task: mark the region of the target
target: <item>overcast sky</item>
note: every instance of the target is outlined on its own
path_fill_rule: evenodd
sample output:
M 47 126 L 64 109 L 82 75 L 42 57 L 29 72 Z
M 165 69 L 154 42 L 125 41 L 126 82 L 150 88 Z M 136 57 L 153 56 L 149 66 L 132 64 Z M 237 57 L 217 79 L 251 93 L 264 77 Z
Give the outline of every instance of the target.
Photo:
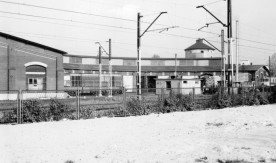
M 195 43 L 196 38 L 205 38 L 220 49 L 221 44 L 219 34 L 223 28 L 221 24 L 215 24 L 198 31 L 199 28 L 203 27 L 207 23 L 218 22 L 203 9 L 197 9 L 196 6 L 203 5 L 213 13 L 222 21 L 226 23 L 226 15 L 227 3 L 223 0 L 118 0 L 4 0 L 0 0 L 0 31 L 53 47 L 76 55 L 97 55 L 98 47 L 94 42 L 100 42 L 107 50 L 108 46 L 107 39 L 112 38 L 112 55 L 117 57 L 121 56 L 126 57 L 137 57 L 136 47 L 137 33 L 137 13 L 139 12 L 143 15 L 142 32 L 147 28 L 149 22 L 152 22 L 159 13 L 166 10 L 168 13 L 162 15 L 149 30 L 155 30 L 146 33 L 141 40 L 142 57 L 151 57 L 155 54 L 165 57 L 172 57 L 176 54 L 180 57 L 184 57 L 184 49 Z M 240 46 L 239 48 L 241 60 L 249 60 L 256 64 L 262 64 L 267 63 L 268 57 L 275 52 L 276 36 L 276 12 L 275 8 L 276 4 L 276 0 L 232 0 L 233 16 L 233 37 L 235 37 L 236 27 L 236 20 L 239 20 Z M 159 31 L 154 29 L 168 28 L 169 27 L 177 27 L 167 30 Z M 216 52 L 218 57 L 221 54 Z M 52 9 L 61 9 L 60 11 Z M 86 14 L 76 13 L 81 12 Z M 226 34 L 226 28 L 224 28 Z

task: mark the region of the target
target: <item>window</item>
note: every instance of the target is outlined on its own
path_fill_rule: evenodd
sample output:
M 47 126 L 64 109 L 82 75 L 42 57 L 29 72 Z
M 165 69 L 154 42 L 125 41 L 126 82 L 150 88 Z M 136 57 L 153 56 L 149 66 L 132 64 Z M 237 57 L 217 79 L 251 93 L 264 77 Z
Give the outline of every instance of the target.
M 33 84 L 33 79 L 31 78 L 29 78 L 29 82 L 27 83 L 32 84 Z
M 73 63 L 80 64 L 82 63 L 82 58 L 76 57 L 70 57 L 69 59 L 69 63 Z
M 73 87 L 77 87 L 82 86 L 82 83 L 81 76 L 71 76 L 72 86 Z
M 201 53 L 204 53 L 204 51 L 201 51 Z
M 126 66 L 135 66 L 136 64 L 136 60 L 123 60 L 123 65 Z
M 171 86 L 171 81 L 166 81 L 166 88 L 169 88 L 170 90 Z
M 184 84 L 187 84 L 187 81 L 183 81 Z
M 32 84 L 37 84 L 37 79 L 35 78 L 33 81 L 35 82 Z
M 195 81 L 195 84 L 199 84 L 199 81 Z

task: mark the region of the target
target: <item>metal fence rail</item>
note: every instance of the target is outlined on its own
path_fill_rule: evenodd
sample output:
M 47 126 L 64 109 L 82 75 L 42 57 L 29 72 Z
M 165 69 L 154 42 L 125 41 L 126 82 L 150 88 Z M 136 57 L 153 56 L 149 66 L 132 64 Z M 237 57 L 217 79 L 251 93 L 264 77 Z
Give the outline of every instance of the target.
M 139 99 L 137 93 L 137 89 L 122 88 L 120 89 L 99 89 L 89 88 L 83 89 L 79 87 L 71 90 L 55 91 L 57 90 L 49 91 L 32 91 L 28 90 L 8 91 L 0 91 L 0 123 L 26 123 L 30 121 L 27 117 L 34 110 L 38 108 L 45 111 L 47 114 L 47 111 L 58 112 L 61 110 L 68 110 L 68 117 L 72 119 L 85 119 L 90 114 L 104 114 L 104 112 L 113 111 L 127 111 L 127 104 L 133 99 Z M 142 99 L 144 104 L 158 104 L 159 100 L 167 97 L 173 94 L 183 94 L 191 97 L 194 102 L 201 103 L 208 102 L 212 96 L 219 91 L 230 94 L 240 94 L 244 99 L 243 90 L 251 89 L 255 89 L 251 87 L 233 87 L 225 88 L 211 87 L 207 88 L 197 87 L 193 87 L 189 88 L 154 88 L 142 89 Z M 260 87 L 259 90 L 264 96 L 268 96 L 271 91 L 271 87 Z M 55 118 L 49 117 L 51 118 L 46 120 L 55 120 Z M 37 105 L 33 104 L 37 101 Z M 66 114 L 61 112 L 60 114 Z

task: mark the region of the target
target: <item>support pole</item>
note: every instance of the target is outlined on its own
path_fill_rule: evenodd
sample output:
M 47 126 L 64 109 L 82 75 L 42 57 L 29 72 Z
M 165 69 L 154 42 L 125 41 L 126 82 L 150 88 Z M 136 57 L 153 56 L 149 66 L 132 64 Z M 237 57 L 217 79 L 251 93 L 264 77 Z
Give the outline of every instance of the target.
M 228 73 L 228 86 L 232 86 L 233 82 L 233 67 L 231 67 L 230 63 L 232 52 L 232 11 L 231 0 L 228 0 L 227 3 L 227 20 L 228 42 L 228 70 L 232 69 L 231 70 L 231 80 L 230 77 L 230 73 Z
M 239 46 L 238 48 L 239 44 L 239 22 L 237 19 L 236 24 L 236 78 L 235 79 L 237 83 L 239 80 L 238 73 L 239 75 Z
M 99 48 L 99 96 L 102 96 L 102 90 L 101 92 L 102 84 L 102 70 L 101 55 L 101 45 Z
M 141 99 L 141 61 L 140 46 L 140 42 L 141 44 L 140 39 L 141 37 L 140 32 L 140 20 L 142 16 L 140 16 L 140 13 L 138 13 L 137 18 L 137 60 L 138 58 L 137 63 L 137 71 L 138 75 L 137 82 L 137 94 L 140 101 Z
M 229 44 L 230 48 L 231 64 L 231 85 L 233 88 L 234 84 L 233 86 L 234 76 L 234 65 L 233 50 L 233 40 L 234 39 L 230 38 L 230 46 Z
M 226 78 L 225 74 L 226 76 L 225 71 L 225 60 L 226 62 L 225 54 L 224 39 L 224 30 L 221 30 L 221 47 L 222 61 L 222 73 L 223 77 L 222 75 L 223 84 L 222 82 L 223 86 L 224 88 L 225 86 Z
M 177 54 L 175 54 L 175 73 L 174 74 L 176 79 L 177 73 Z
M 109 97 L 112 97 L 112 68 L 111 53 L 111 39 L 109 39 L 109 79 L 110 77 L 109 84 L 109 91 L 110 89 Z
M 269 55 L 269 84 L 271 90 L 271 60 Z
M 141 99 L 141 85 L 142 87 L 141 82 L 141 51 L 140 47 L 141 43 L 140 40 L 141 38 L 149 29 L 161 15 L 166 13 L 168 12 L 161 12 L 153 21 L 146 29 L 141 35 L 140 32 L 140 21 L 142 17 L 140 14 L 141 13 L 138 13 L 137 18 L 137 66 L 138 70 L 137 71 L 138 75 L 137 82 L 137 94 L 140 101 Z

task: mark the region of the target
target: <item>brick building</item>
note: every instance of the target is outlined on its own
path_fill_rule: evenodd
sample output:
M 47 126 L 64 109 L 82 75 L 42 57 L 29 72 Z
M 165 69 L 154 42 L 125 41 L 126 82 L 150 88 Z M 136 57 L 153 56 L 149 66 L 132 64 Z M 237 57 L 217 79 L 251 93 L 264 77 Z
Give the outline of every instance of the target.
M 22 89 L 23 90 L 64 90 L 64 85 L 63 81 L 64 79 L 63 56 L 66 52 L 47 46 L 37 43 L 30 41 L 24 39 L 0 32 L 0 72 L 1 76 L 0 85 L 0 90 L 9 91 Z
M 99 65 L 97 56 L 92 56 L 70 55 L 63 51 L 57 49 L 0 32 L 0 72 L 1 76 L 0 85 L 0 91 L 25 90 L 66 90 L 75 89 L 79 87 L 90 89 L 99 88 Z M 172 78 L 176 74 L 188 78 L 192 77 L 197 78 L 206 75 L 210 75 L 215 77 L 220 81 L 222 68 L 222 57 L 213 57 L 214 49 L 205 44 L 199 39 L 191 46 L 185 49 L 185 57 L 173 58 L 142 58 L 142 88 L 156 88 L 156 78 Z M 119 88 L 123 86 L 129 89 L 135 89 L 137 76 L 137 57 L 112 57 L 112 84 L 113 88 Z M 242 82 L 246 81 L 251 82 L 258 78 L 263 79 L 266 73 L 257 70 L 264 65 L 240 65 L 240 71 L 245 79 Z M 108 57 L 102 57 L 102 87 L 107 89 L 110 79 L 108 73 Z

